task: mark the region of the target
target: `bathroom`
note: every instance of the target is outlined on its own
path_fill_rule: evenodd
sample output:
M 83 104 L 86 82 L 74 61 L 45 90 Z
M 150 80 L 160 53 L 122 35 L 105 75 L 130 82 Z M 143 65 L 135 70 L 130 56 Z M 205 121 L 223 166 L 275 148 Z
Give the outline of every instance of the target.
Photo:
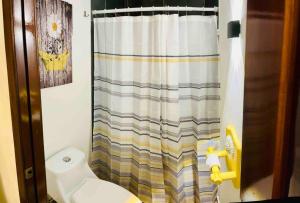
M 281 155 L 277 153 L 278 114 L 280 104 L 277 100 L 282 87 L 279 82 L 282 75 L 280 54 L 285 34 L 283 16 L 288 6 L 283 2 L 275 8 L 269 10 L 268 3 L 261 3 L 263 9 L 259 12 L 259 0 L 255 3 L 243 0 L 59 0 L 37 0 L 31 5 L 35 10 L 35 41 L 40 90 L 38 96 L 41 118 L 36 120 L 33 113 L 29 122 L 41 121 L 43 150 L 48 202 L 69 203 L 110 202 L 114 203 L 137 202 L 218 202 L 222 203 L 256 201 L 281 197 L 275 195 L 276 174 L 274 156 Z M 295 167 L 289 188 L 289 196 L 300 196 L 296 166 L 300 158 L 295 154 Z M 183 132 L 190 128 L 199 132 L 195 141 Z M 268 122 L 261 124 L 259 120 L 268 116 Z M 181 121 L 182 117 L 192 117 L 192 121 Z M 172 136 L 179 138 L 174 145 Z M 157 134 L 161 136 L 159 140 L 152 138 Z M 33 149 L 37 145 L 32 137 Z M 172 158 L 176 154 L 177 166 Z M 177 119 L 180 127 L 174 127 Z M 217 173 L 221 179 L 213 178 Z M 33 99 L 30 105 L 37 105 Z M 258 164 L 261 169 L 256 171 Z
M 91 22 L 91 16 L 84 16 L 84 12 L 90 14 L 90 7 L 94 10 L 104 10 L 105 1 L 98 1 L 96 0 L 92 2 L 86 1 L 79 1 L 77 4 L 73 3 L 73 57 L 73 82 L 70 84 L 42 89 L 41 91 L 45 155 L 46 159 L 58 151 L 66 147 L 71 146 L 75 147 L 83 151 L 88 156 L 90 151 L 91 139 L 92 116 L 91 113 L 92 98 L 91 91 L 86 91 L 91 89 Z M 243 83 L 244 71 L 243 65 L 244 36 L 242 34 L 236 45 L 240 55 L 236 58 L 236 62 L 242 65 L 235 70 L 236 67 L 229 67 L 226 60 L 220 60 L 220 67 L 221 98 L 225 98 L 227 94 L 234 93 L 234 98 L 227 98 L 226 102 L 221 99 L 221 105 L 231 105 L 235 106 L 234 112 L 225 112 L 220 115 L 231 115 L 228 117 L 221 119 L 223 128 L 229 124 L 235 125 L 238 135 L 242 135 L 243 90 L 244 88 Z M 220 58 L 229 58 L 229 53 L 226 51 L 230 48 L 232 40 L 228 40 L 226 31 L 228 22 L 232 19 L 241 20 L 242 24 L 242 29 L 245 29 L 245 8 L 246 2 L 232 0 L 230 4 L 226 1 L 219 1 L 219 22 Z M 119 8 L 123 5 L 124 1 L 107 1 L 107 9 Z M 201 6 L 204 4 L 200 1 L 191 1 L 189 6 Z M 231 196 L 231 201 L 238 200 L 239 191 L 236 191 L 236 197 Z M 128 7 L 137 7 L 133 5 L 135 1 L 131 1 Z M 148 5 L 142 5 L 145 7 L 152 3 L 151 1 L 145 1 Z M 164 2 L 157 1 L 156 7 Z M 174 6 L 175 0 L 168 6 Z M 235 189 L 229 184 L 228 184 L 233 192 Z M 229 88 L 225 91 L 225 83 Z M 227 72 L 232 72 L 233 74 L 229 76 Z M 227 77 L 233 77 L 229 81 Z M 226 80 L 231 82 L 221 82 Z M 224 189 L 229 188 L 224 185 Z M 245 31 L 240 32 L 245 34 Z M 211 3 L 212 1 L 206 1 Z

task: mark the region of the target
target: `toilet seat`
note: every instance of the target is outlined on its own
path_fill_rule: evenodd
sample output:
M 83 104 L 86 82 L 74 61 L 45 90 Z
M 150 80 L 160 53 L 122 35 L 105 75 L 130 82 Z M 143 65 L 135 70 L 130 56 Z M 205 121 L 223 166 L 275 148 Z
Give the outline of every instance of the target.
M 141 201 L 134 195 L 130 192 L 123 188 L 122 187 L 110 182 L 98 179 L 85 179 L 84 182 L 79 189 L 78 189 L 72 194 L 71 198 L 71 202 L 74 203 L 141 203 Z

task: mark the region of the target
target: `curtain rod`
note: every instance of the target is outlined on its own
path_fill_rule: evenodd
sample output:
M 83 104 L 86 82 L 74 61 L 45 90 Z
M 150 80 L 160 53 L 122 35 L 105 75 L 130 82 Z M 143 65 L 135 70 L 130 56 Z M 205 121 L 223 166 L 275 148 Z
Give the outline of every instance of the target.
M 213 12 L 218 12 L 218 7 L 172 7 L 167 6 L 163 7 L 146 7 L 128 8 L 117 9 L 101 10 L 96 10 L 92 11 L 92 15 L 105 14 L 126 13 L 135 12 L 145 12 L 150 11 L 148 12 L 161 11 L 187 11 L 185 12 L 192 11 Z

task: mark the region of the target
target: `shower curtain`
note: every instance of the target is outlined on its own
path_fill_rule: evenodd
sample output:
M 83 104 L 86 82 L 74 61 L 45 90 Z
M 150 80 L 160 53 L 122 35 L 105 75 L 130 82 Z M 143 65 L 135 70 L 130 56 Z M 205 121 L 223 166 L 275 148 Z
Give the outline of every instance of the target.
M 219 140 L 219 95 L 217 29 L 216 16 L 198 16 L 156 15 L 152 16 L 98 18 L 94 18 L 94 102 L 93 106 L 94 114 L 92 168 L 100 178 L 111 181 L 126 188 L 135 194 L 144 202 L 187 202 L 214 202 L 216 195 L 216 186 L 209 181 L 210 170 L 205 164 L 205 154 L 209 140 Z

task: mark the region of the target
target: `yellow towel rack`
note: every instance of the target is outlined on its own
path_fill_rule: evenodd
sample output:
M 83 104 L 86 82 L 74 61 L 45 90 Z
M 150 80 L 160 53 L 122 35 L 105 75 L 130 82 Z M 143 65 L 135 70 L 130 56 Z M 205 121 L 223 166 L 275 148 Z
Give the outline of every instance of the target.
M 218 185 L 222 183 L 223 181 L 228 180 L 232 180 L 233 184 L 235 188 L 240 188 L 241 166 L 241 150 L 242 148 L 234 127 L 230 125 L 226 129 L 226 136 L 230 136 L 230 138 L 232 142 L 230 147 L 233 149 L 229 150 L 227 149 L 221 150 L 217 150 L 216 151 L 214 147 L 208 147 L 207 152 L 207 158 L 214 156 L 221 157 L 225 157 L 228 170 L 227 172 L 221 172 L 219 163 L 213 164 L 211 166 L 211 173 L 210 177 L 211 181 Z

